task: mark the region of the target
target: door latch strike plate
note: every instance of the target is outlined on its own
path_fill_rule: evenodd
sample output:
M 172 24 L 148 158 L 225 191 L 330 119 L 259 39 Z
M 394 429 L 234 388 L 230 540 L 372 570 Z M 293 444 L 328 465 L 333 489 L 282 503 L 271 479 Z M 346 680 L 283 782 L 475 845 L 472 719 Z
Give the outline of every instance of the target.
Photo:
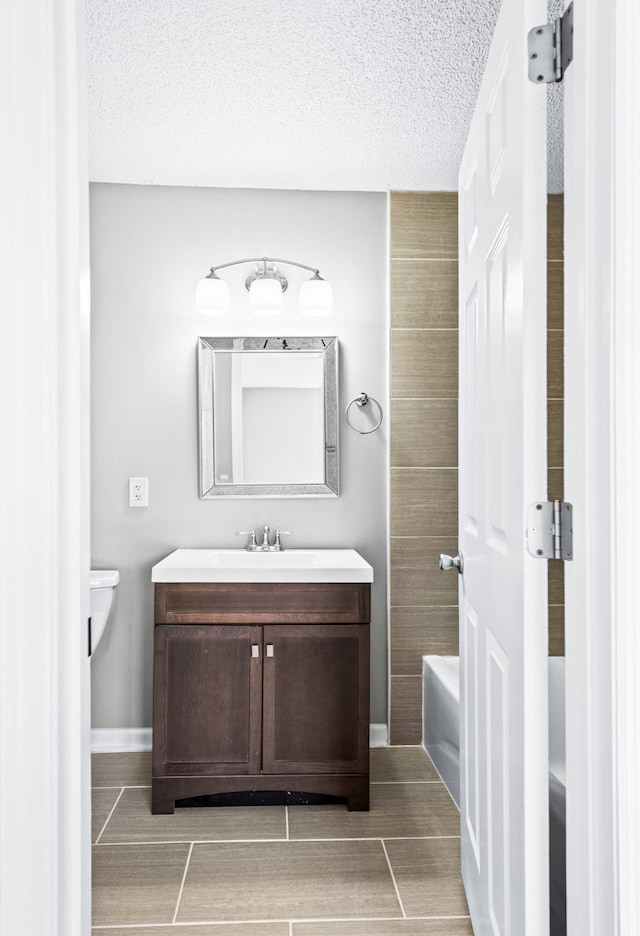
M 573 531 L 572 526 L 572 506 L 569 502 L 557 501 L 538 501 L 530 505 L 527 509 L 527 526 L 526 535 L 528 552 L 536 558 L 553 558 L 571 561 L 573 557 L 572 550 Z

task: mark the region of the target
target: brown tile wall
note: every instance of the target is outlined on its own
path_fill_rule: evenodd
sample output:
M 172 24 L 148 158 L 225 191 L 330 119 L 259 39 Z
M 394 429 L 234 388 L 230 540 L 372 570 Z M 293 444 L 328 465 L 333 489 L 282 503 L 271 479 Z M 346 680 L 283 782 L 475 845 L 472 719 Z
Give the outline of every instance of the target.
M 391 194 L 391 386 L 390 649 L 390 700 L 389 729 L 391 745 L 417 744 L 421 741 L 421 662 L 423 653 L 458 654 L 457 577 L 441 575 L 438 568 L 439 552 L 455 553 L 457 536 L 457 193 L 395 193 Z M 563 340 L 562 303 L 563 277 L 562 228 L 562 196 L 549 196 L 548 337 L 549 498 L 562 497 Z M 550 655 L 564 653 L 564 589 L 562 563 L 549 562 Z
M 391 193 L 391 432 L 390 685 L 390 744 L 415 744 L 421 742 L 421 670 L 423 653 L 456 654 L 458 649 L 457 580 L 438 571 L 439 552 L 455 552 L 457 533 L 457 199 L 456 193 Z

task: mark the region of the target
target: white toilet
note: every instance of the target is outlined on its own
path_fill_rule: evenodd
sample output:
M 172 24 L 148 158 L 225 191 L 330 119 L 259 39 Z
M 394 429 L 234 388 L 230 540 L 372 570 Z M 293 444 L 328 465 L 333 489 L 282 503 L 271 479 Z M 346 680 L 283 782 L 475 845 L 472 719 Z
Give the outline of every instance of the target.
M 94 653 L 103 635 L 108 618 L 113 598 L 115 588 L 119 582 L 119 570 L 90 570 L 90 611 L 91 617 L 90 640 L 90 655 Z

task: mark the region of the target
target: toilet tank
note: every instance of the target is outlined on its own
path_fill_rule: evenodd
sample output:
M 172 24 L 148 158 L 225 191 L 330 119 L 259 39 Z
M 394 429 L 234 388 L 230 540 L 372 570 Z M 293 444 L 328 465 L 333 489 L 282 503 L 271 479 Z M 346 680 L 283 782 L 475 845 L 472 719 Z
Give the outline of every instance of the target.
M 90 603 L 91 625 L 91 654 L 92 656 L 103 635 L 109 615 L 115 589 L 119 582 L 119 570 L 90 570 Z

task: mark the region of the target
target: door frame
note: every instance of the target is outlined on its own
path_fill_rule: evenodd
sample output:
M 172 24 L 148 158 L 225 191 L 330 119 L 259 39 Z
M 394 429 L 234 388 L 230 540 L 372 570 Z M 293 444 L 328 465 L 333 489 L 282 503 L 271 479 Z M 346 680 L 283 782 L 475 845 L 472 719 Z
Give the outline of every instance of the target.
M 628 570 L 638 568 L 640 558 L 634 518 L 640 514 L 640 494 L 631 482 L 640 475 L 640 374 L 633 350 L 640 348 L 639 324 L 634 303 L 634 256 L 640 255 L 640 185 L 634 166 L 640 165 L 640 141 L 635 124 L 640 78 L 633 66 L 634 41 L 640 30 L 640 11 L 633 0 L 575 0 L 574 60 L 565 81 L 574 83 L 592 109 L 592 118 L 572 128 L 582 145 L 583 161 L 568 165 L 565 299 L 568 321 L 573 315 L 576 332 L 585 334 L 602 309 L 613 311 L 605 323 L 611 343 L 606 358 L 601 347 L 582 345 L 582 383 L 569 371 L 567 385 L 602 388 L 606 402 L 593 413 L 588 437 L 580 439 L 567 427 L 567 498 L 585 507 L 583 517 L 599 518 L 606 535 L 600 541 L 575 510 L 576 544 L 574 565 L 567 564 L 567 735 L 577 741 L 568 745 L 567 782 L 571 789 L 567 828 L 569 936 L 597 936 L 599 908 L 612 910 L 617 933 L 640 932 L 639 854 L 640 824 L 636 793 L 640 785 L 640 754 L 635 743 L 640 707 L 640 635 L 634 625 L 637 602 Z M 82 871 L 82 896 L 72 884 L 87 864 L 81 841 L 88 801 L 88 775 L 81 751 L 86 727 L 77 717 L 77 702 L 87 702 L 88 663 L 74 656 L 74 662 L 55 659 L 55 672 L 67 682 L 65 701 L 56 705 L 48 724 L 58 723 L 62 743 L 56 755 L 47 745 L 47 774 L 52 779 L 51 798 L 59 792 L 57 778 L 77 778 L 82 788 L 70 790 L 62 816 L 60 801 L 51 802 L 53 820 L 37 828 L 41 854 L 54 854 L 54 877 L 40 882 L 33 864 L 23 876 L 11 845 L 12 821 L 3 830 L 8 859 L 1 862 L 0 889 L 13 899 L 4 902 L 4 919 L 10 920 L 11 906 L 19 906 L 22 925 L 29 894 L 39 884 L 41 906 L 50 910 L 43 932 L 88 933 L 89 877 Z M 83 284 L 71 301 L 75 324 L 59 333 L 73 355 L 80 349 L 83 361 L 72 365 L 82 400 L 88 400 L 87 248 L 86 236 L 87 128 L 82 103 L 86 93 L 82 0 L 68 0 L 52 23 L 42 2 L 13 5 L 7 71 L 19 82 L 24 80 L 22 67 L 35 47 L 34 24 L 66 53 L 68 86 L 62 94 L 76 115 L 56 127 L 59 171 L 72 192 L 51 245 L 63 229 L 68 249 L 60 269 Z M 46 457 L 67 472 L 73 466 L 68 497 L 74 521 L 67 515 L 64 528 L 78 530 L 66 545 L 65 568 L 53 567 L 47 576 L 73 608 L 86 610 L 89 595 L 82 596 L 81 578 L 88 567 L 88 407 L 84 406 L 56 443 L 51 438 Z M 4 753 L 17 739 L 16 725 L 36 745 L 44 724 L 35 708 L 0 719 L 0 742 Z M 57 109 L 48 90 L 30 100 L 32 126 L 46 125 Z M 10 638 L 33 653 L 33 633 L 18 627 Z M 602 787 L 595 784 L 597 758 L 607 758 L 612 767 Z M 27 587 L 31 579 L 14 556 L 10 566 L 15 582 Z M 7 333 L 4 345 L 7 361 L 19 351 L 17 339 Z M 39 449 L 40 475 L 20 482 L 28 496 L 41 478 L 43 451 Z M 581 233 L 571 212 L 582 198 L 585 226 Z M 611 240 L 598 223 L 608 199 Z M 599 606 L 581 601 L 587 583 L 596 590 Z M 55 65 L 41 56 L 39 74 L 52 78 Z M 593 665 L 591 654 L 604 648 L 608 665 Z M 603 488 L 593 482 L 596 467 L 610 476 Z M 56 895 L 49 886 L 56 876 L 70 884 Z M 15 834 L 24 842 L 27 829 L 21 820 Z M 33 277 L 37 275 L 37 258 L 31 256 Z M 584 924 L 575 922 L 584 903 Z M 51 346 L 46 359 L 52 361 L 57 351 Z M 589 703 L 594 697 L 603 700 L 603 707 Z M 45 846 L 44 835 L 51 838 L 52 852 Z M 48 402 L 47 388 L 42 387 L 42 403 Z M 32 334 L 38 335 L 37 321 L 32 319 Z
M 88 639 L 89 591 L 89 297 L 88 182 L 84 0 L 59 0 L 54 10 L 47 0 L 26 0 L 20 3 L 2 2 L 0 50 L 7 79 L 0 87 L 0 119 L 4 139 L 0 152 L 0 239 L 1 249 L 0 304 L 3 310 L 3 340 L 0 344 L 0 401 L 3 449 L 0 492 L 0 813 L 0 931 L 37 933 L 43 936 L 88 936 L 91 927 L 90 670 Z
M 640 718 L 640 632 L 637 625 L 637 598 L 633 580 L 640 558 L 637 530 L 640 502 L 637 480 L 640 475 L 640 324 L 637 295 L 637 259 L 640 254 L 640 134 L 637 117 L 640 79 L 634 66 L 635 40 L 640 28 L 640 11 L 635 0 L 574 0 L 574 59 L 564 78 L 565 93 L 565 498 L 574 504 L 574 561 L 566 564 L 567 889 L 568 936 L 597 936 L 605 932 L 618 936 L 640 931 L 640 813 L 636 799 L 640 783 L 640 749 L 636 739 Z

